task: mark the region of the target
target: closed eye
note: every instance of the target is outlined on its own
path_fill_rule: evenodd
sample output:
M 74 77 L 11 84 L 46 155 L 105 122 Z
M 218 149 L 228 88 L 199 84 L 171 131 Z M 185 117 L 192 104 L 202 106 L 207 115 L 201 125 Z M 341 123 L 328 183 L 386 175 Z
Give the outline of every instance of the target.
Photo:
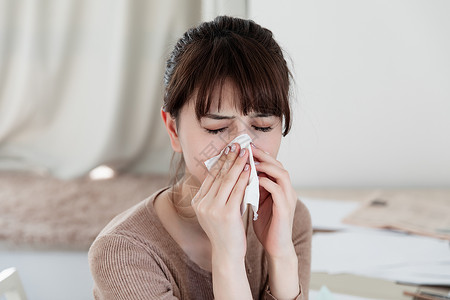
M 205 128 L 206 131 L 211 134 L 217 134 L 222 132 L 229 127 L 222 127 L 224 128 L 216 129 L 214 130 Z M 270 127 L 264 127 L 252 126 L 254 129 L 263 132 L 268 132 L 272 130 L 274 128 Z
M 256 130 L 264 132 L 268 132 L 272 130 L 272 127 L 261 127 L 253 126 Z
M 224 131 L 227 127 L 223 127 L 225 128 L 222 128 L 214 130 L 209 129 L 205 128 L 206 131 L 211 134 L 217 134 Z

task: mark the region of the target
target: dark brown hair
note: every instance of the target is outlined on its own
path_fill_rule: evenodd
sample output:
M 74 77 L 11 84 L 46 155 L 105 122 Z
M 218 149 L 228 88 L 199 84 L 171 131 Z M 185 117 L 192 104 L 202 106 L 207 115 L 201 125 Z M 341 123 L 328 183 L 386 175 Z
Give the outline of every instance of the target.
M 291 116 L 289 99 L 290 93 L 290 81 L 292 77 L 280 47 L 274 39 L 271 31 L 258 25 L 254 21 L 224 16 L 220 16 L 209 22 L 205 22 L 196 27 L 189 30 L 179 39 L 167 61 L 164 79 L 165 84 L 164 111 L 169 112 L 176 121 L 182 108 L 196 91 L 195 108 L 196 116 L 198 121 L 209 112 L 212 100 L 211 96 L 216 87 L 221 89 L 226 79 L 230 80 L 236 88 L 237 96 L 234 104 L 244 115 L 252 112 L 267 113 L 280 117 L 284 123 L 283 137 L 287 134 L 291 127 Z M 176 174 L 184 167 L 179 164 Z M 220 109 L 220 100 L 217 107 Z

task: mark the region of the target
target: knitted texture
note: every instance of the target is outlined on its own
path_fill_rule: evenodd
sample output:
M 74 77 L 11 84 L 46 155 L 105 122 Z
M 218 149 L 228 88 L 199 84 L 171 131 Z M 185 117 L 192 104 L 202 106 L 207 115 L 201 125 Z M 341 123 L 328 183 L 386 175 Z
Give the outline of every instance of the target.
M 89 250 L 89 262 L 94 281 L 94 299 L 214 299 L 211 272 L 204 270 L 194 263 L 168 233 L 160 221 L 154 209 L 153 202 L 157 195 L 167 188 L 163 188 L 158 191 L 148 198 L 114 218 L 104 229 L 96 239 Z M 310 276 L 311 248 L 312 229 L 310 216 L 306 207 L 299 200 L 295 212 L 293 232 L 293 240 L 299 263 L 298 268 L 301 290 L 300 294 L 296 299 L 307 299 Z M 268 290 L 268 268 L 264 250 L 253 230 L 251 218 L 247 218 L 248 222 L 247 231 L 247 253 L 245 261 L 248 278 L 252 294 L 254 299 L 274 299 Z

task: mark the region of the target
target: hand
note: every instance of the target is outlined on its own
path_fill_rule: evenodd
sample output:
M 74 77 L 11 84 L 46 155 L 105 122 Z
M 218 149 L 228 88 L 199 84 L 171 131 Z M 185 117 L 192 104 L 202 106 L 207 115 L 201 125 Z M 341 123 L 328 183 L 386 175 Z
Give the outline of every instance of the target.
M 260 163 L 254 166 L 259 173 L 260 193 L 260 198 L 258 214 L 259 216 L 257 220 L 253 222 L 254 231 L 269 257 L 273 259 L 281 258 L 282 259 L 295 254 L 292 238 L 292 229 L 297 197 L 296 193 L 292 186 L 289 175 L 281 163 L 267 153 L 252 144 L 253 155 Z
M 244 149 L 240 151 L 239 144 L 235 143 L 232 147 L 228 147 L 222 154 L 220 158 L 210 170 L 199 190 L 192 200 L 192 206 L 197 216 L 199 223 L 207 235 L 211 243 L 212 249 L 213 257 L 219 257 L 223 260 L 234 261 L 243 261 L 246 251 L 246 238 L 243 223 L 240 212 L 240 206 L 244 196 L 244 192 L 249 180 L 249 168 L 251 167 L 246 164 L 248 156 L 248 150 Z

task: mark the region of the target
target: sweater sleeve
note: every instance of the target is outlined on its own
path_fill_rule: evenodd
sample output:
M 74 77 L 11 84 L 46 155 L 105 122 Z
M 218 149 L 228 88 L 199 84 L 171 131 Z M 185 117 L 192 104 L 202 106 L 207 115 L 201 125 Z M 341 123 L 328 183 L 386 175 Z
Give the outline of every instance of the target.
M 94 281 L 94 296 L 95 300 L 106 299 L 159 299 L 169 300 L 177 299 L 173 294 L 173 287 L 170 281 L 165 275 L 158 262 L 157 258 L 137 242 L 125 236 L 117 235 L 105 235 L 96 240 L 91 247 L 89 251 L 89 262 Z
M 302 298 L 297 298 L 300 299 L 308 300 L 311 271 L 311 253 L 312 233 L 313 233 L 310 213 L 305 205 L 299 200 L 297 203 L 293 227 L 293 241 L 298 260 L 298 270 L 300 285 L 300 289 Z
M 292 238 L 297 257 L 298 257 L 298 271 L 300 286 L 300 293 L 294 300 L 308 300 L 311 269 L 311 253 L 312 231 L 312 226 L 310 213 L 304 204 L 299 200 L 297 204 L 294 218 Z M 269 286 L 266 286 L 263 300 L 277 300 L 270 292 Z

